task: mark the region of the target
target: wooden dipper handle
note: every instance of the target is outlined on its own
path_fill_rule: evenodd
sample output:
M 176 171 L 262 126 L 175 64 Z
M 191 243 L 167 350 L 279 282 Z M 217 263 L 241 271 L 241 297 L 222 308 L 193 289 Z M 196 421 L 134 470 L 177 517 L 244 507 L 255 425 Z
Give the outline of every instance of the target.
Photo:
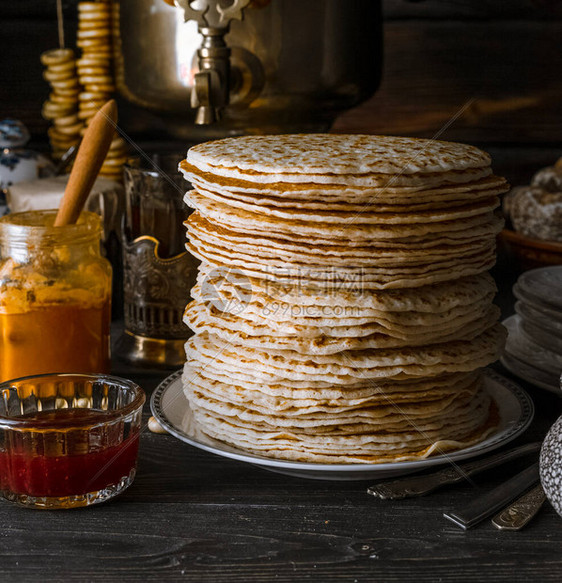
M 77 154 L 55 221 L 53 226 L 61 226 L 76 223 L 100 170 L 109 149 L 117 122 L 117 106 L 115 100 L 110 100 L 95 114 L 87 128 Z

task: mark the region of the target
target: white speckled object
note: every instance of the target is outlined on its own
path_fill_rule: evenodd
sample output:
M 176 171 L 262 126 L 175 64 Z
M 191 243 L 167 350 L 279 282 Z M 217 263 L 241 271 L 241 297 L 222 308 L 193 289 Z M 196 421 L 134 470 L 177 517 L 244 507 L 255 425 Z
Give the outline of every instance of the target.
M 548 499 L 558 514 L 562 517 L 562 416 L 554 424 L 549 431 L 542 445 L 540 457 L 540 477 L 543 488 Z

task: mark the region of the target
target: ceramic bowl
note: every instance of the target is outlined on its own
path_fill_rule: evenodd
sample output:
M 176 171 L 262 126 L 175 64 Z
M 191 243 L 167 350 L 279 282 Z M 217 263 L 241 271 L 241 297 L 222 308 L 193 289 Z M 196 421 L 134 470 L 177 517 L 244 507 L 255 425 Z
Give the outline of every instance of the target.
M 562 242 L 550 241 L 538 239 L 526 236 L 509 229 L 504 229 L 499 236 L 500 241 L 505 247 L 514 257 L 522 270 L 526 270 L 544 266 L 555 265 L 562 265 Z

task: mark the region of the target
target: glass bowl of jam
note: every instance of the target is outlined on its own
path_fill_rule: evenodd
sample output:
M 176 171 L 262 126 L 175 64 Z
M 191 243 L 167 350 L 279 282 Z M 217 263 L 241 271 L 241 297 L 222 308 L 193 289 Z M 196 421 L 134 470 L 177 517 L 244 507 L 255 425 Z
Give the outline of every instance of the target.
M 142 409 L 145 399 L 143 390 L 131 381 L 107 375 L 83 374 L 50 374 L 25 377 L 0 384 L 0 495 L 9 500 L 28 507 L 52 509 L 86 506 L 108 500 L 124 491 L 134 481 L 138 454 Z

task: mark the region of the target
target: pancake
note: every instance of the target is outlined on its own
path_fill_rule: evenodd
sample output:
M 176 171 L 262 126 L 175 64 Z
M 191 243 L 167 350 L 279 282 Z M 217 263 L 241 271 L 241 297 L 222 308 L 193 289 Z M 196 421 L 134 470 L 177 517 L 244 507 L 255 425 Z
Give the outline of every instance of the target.
M 471 146 L 431 140 L 357 135 L 303 134 L 228 138 L 193 146 L 179 168 L 192 185 L 184 200 L 194 211 L 186 222 L 188 250 L 202 262 L 183 320 L 195 333 L 185 344 L 186 360 L 182 382 L 195 422 L 193 430 L 252 453 L 276 458 L 323 463 L 374 463 L 418 459 L 474 444 L 495 430 L 497 408 L 483 386 L 481 370 L 499 358 L 507 332 L 498 322 L 500 310 L 492 304 L 496 287 L 487 271 L 495 264 L 495 238 L 503 226 L 498 197 L 509 188 L 504 179 L 493 175 L 488 154 Z

